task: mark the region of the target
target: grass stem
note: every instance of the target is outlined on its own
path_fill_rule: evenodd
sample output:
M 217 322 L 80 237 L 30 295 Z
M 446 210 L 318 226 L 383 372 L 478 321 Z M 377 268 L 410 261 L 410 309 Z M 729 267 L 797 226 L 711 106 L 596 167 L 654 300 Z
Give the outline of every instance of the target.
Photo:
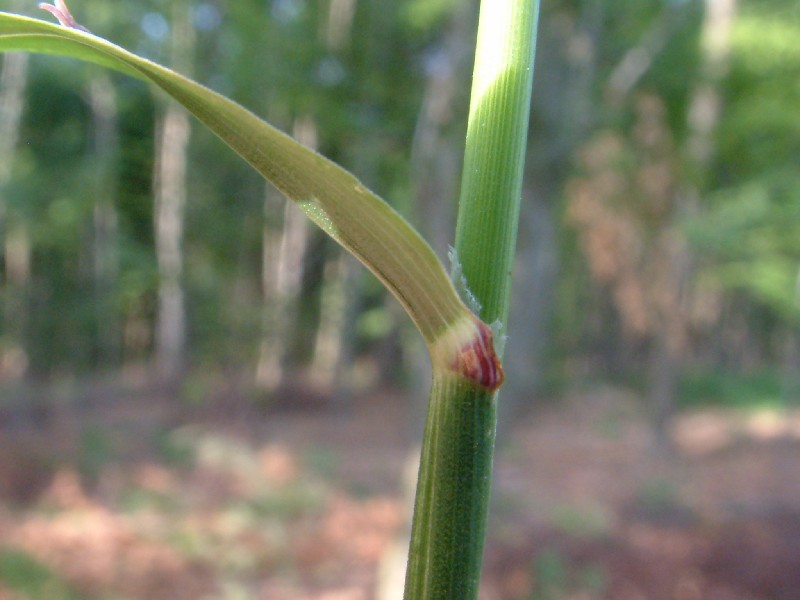
M 500 321 L 504 325 L 508 314 L 512 266 L 516 237 L 528 125 L 539 0 L 482 0 L 456 238 L 456 251 L 468 286 L 482 307 L 480 318 L 486 322 Z M 434 366 L 433 384 L 423 442 L 405 590 L 405 600 L 469 600 L 477 597 L 488 513 L 496 424 L 496 391 L 485 389 Z

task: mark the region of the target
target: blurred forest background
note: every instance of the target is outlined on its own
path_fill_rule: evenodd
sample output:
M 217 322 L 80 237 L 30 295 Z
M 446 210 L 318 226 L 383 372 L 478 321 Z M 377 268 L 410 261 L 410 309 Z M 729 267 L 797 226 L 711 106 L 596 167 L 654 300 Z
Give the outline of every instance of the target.
M 370 403 L 384 407 L 364 427 L 372 431 L 391 415 L 393 428 L 381 435 L 395 454 L 375 458 L 402 465 L 406 438 L 416 436 L 428 379 L 424 349 L 407 318 L 379 284 L 223 145 L 162 95 L 139 82 L 68 59 L 5 54 L 0 75 L 0 499 L 12 512 L 55 495 L 71 509 L 133 493 L 135 507 L 175 495 L 178 475 L 165 467 L 123 484 L 106 474 L 119 460 L 146 457 L 150 443 L 163 463 L 186 470 L 185 454 L 242 466 L 217 446 L 203 454 L 197 431 L 185 432 L 189 417 L 232 429 L 259 421 L 275 424 L 288 412 L 303 444 L 355 423 Z M 612 405 L 608 425 L 635 413 L 655 458 L 685 451 L 674 425 L 693 410 L 737 408 L 735 419 L 761 409 L 771 410 L 772 426 L 798 442 L 800 425 L 790 425 L 800 394 L 800 11 L 796 0 L 548 0 L 542 4 L 529 145 L 501 408 L 501 434 L 536 409 L 554 408 L 567 425 L 583 423 L 576 393 L 593 412 Z M 79 21 L 99 35 L 193 77 L 237 101 L 349 169 L 414 223 L 444 260 L 453 236 L 478 2 L 459 0 L 142 0 L 133 2 L 71 1 Z M 0 530 L 17 543 L 0 553 L 0 598 L 44 597 L 151 598 L 184 598 L 160 579 L 141 596 L 137 583 L 113 596 L 114 583 L 67 571 L 65 588 L 49 570 L 64 566 L 37 546 L 57 534 L 31 538 L 9 528 L 10 515 Z M 319 491 L 292 478 L 292 466 L 313 471 L 298 480 L 315 481 L 334 471 L 329 454 L 309 446 L 298 455 L 271 443 L 292 428 L 284 423 L 268 436 L 247 431 L 263 476 L 293 481 L 278 511 L 323 517 Z M 184 540 L 196 590 L 185 597 L 328 598 L 322 592 L 252 591 L 253 582 L 275 556 L 242 558 L 219 577 L 206 574 L 222 538 Z M 512 591 L 495 591 L 488 598 L 570 598 L 561 587 L 576 548 L 556 546 L 561 554 L 519 549 L 524 573 Z M 372 506 L 389 538 L 402 513 L 400 468 L 387 468 L 398 480 L 337 498 L 340 503 L 392 489 L 396 504 Z M 634 485 L 632 496 L 678 505 L 679 491 L 660 479 Z M 649 597 L 610 592 L 612 566 L 582 572 L 591 597 Z M 760 581 L 746 593 L 718 598 L 789 598 L 785 580 L 763 596 Z M 8 574 L 23 571 L 52 586 L 40 597 Z M 30 1 L 6 0 L 1 9 L 48 19 Z M 712 598 L 687 584 L 683 598 Z M 800 517 L 787 530 L 800 548 Z M 798 495 L 796 472 L 779 475 Z M 592 510 L 576 519 L 594 533 Z M 310 544 L 297 562 L 316 560 Z

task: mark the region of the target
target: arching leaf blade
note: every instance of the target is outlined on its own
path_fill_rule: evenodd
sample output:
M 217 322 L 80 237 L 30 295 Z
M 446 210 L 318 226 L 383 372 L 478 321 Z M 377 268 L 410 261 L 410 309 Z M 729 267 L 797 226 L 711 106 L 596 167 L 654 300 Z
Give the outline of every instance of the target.
M 440 262 L 430 247 L 408 223 L 386 203 L 365 187 L 350 173 L 271 126 L 240 105 L 203 86 L 164 67 L 133 54 L 99 37 L 43 21 L 0 12 L 0 51 L 21 51 L 61 55 L 92 62 L 153 83 L 182 104 L 290 199 L 296 201 L 311 219 L 351 252 L 381 280 L 403 305 L 429 345 L 434 344 L 453 324 L 476 320 L 458 296 Z M 433 357 L 448 355 L 439 348 Z

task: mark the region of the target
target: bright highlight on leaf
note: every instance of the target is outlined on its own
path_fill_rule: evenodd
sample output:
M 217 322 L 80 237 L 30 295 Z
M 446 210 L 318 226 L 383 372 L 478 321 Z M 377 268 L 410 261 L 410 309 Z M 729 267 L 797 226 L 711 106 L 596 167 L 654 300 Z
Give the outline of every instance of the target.
M 365 187 L 350 173 L 271 126 L 238 104 L 191 80 L 94 35 L 77 23 L 62 0 L 55 0 L 55 5 L 41 4 L 42 8 L 55 15 L 63 27 L 42 21 L 0 12 L 0 51 L 25 51 L 68 56 L 96 63 L 153 83 L 179 102 L 239 154 L 288 198 L 296 202 L 312 220 L 355 256 L 383 282 L 405 308 L 429 346 L 434 369 L 471 381 L 482 388 L 495 389 L 502 384 L 502 369 L 493 346 L 490 328 L 476 318 L 460 299 L 438 258 L 421 236 L 389 205 Z

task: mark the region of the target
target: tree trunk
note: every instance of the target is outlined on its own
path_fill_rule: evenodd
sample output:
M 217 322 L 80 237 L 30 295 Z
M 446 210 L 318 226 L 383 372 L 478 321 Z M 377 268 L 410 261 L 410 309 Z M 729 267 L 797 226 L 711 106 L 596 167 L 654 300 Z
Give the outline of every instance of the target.
M 678 353 L 675 349 L 670 347 L 670 333 L 659 323 L 651 347 L 649 365 L 649 392 L 657 449 L 663 452 L 670 453 L 672 449 L 669 425 L 675 410 L 675 403 L 679 370 L 678 359 Z
M 24 344 L 24 328 L 26 320 L 27 303 L 25 299 L 30 277 L 30 241 L 26 225 L 22 222 L 9 222 L 4 189 L 9 181 L 23 113 L 23 103 L 27 77 L 28 56 L 24 54 L 5 54 L 0 75 L 0 249 L 4 260 L 3 313 L 0 317 L 3 321 L 3 328 L 0 337 L 0 379 L 21 378 L 27 371 L 28 360 Z
M 297 206 L 278 197 L 271 185 L 267 184 L 264 203 L 265 220 L 263 232 L 262 287 L 264 302 L 262 325 L 262 337 L 256 371 L 256 384 L 259 389 L 269 392 L 277 388 L 284 379 L 288 337 L 293 334 L 292 327 L 295 315 L 296 301 L 300 291 L 304 257 L 309 235 L 309 226 L 307 218 Z M 316 148 L 316 126 L 311 119 L 297 119 L 293 131 L 295 138 L 311 148 Z M 283 217 L 276 216 L 279 211 Z
M 303 258 L 308 236 L 308 225 L 306 216 L 293 204 L 283 201 L 282 207 L 271 188 L 265 193 L 265 212 L 272 215 L 274 206 L 282 208 L 282 228 L 280 234 L 276 233 L 275 227 L 268 222 L 264 226 L 263 243 L 262 286 L 264 297 L 264 315 L 262 323 L 262 338 L 255 382 L 261 390 L 272 391 L 284 380 L 284 362 L 287 346 L 287 337 L 291 335 L 295 301 L 300 291 Z
M 333 391 L 336 384 L 346 385 L 346 378 L 341 374 L 347 367 L 341 364 L 342 345 L 346 334 L 344 329 L 347 310 L 348 296 L 346 287 L 348 262 L 344 253 L 335 247 L 326 256 L 323 274 L 320 304 L 320 317 L 310 370 L 310 378 L 320 389 Z M 347 400 L 346 390 L 342 390 L 337 399 L 344 405 Z
M 261 286 L 262 298 L 261 339 L 255 374 L 255 387 L 268 394 L 278 387 L 283 378 L 281 359 L 283 352 L 281 329 L 283 321 L 279 278 L 283 238 L 286 232 L 286 217 L 288 210 L 288 203 L 267 183 L 264 192 L 264 222 L 262 230 L 262 255 Z
M 697 179 L 695 185 L 700 186 L 713 157 L 714 145 L 714 134 L 719 121 L 722 104 L 719 85 L 729 71 L 730 43 L 730 34 L 736 11 L 736 0 L 707 0 L 701 35 L 702 61 L 699 81 L 692 94 L 688 116 L 689 136 L 687 149 L 690 160 L 695 162 Z
M 719 85 L 727 73 L 730 48 L 730 32 L 736 9 L 736 0 L 707 0 L 701 33 L 702 60 L 698 81 L 691 95 L 687 120 L 688 135 L 686 153 L 690 167 L 688 180 L 676 193 L 674 219 L 680 221 L 699 210 L 699 199 L 714 153 L 714 134 L 720 118 L 721 104 Z M 689 298 L 695 271 L 692 257 L 686 254 L 690 251 L 684 246 L 680 256 L 673 264 L 681 263 L 676 268 L 677 277 L 674 285 L 685 297 L 674 309 L 684 314 L 666 320 L 672 325 L 666 328 L 663 323 L 657 324 L 653 342 L 653 362 L 651 366 L 651 405 L 654 412 L 656 442 L 661 450 L 669 451 L 670 446 L 668 426 L 676 407 L 676 392 L 684 358 L 685 334 L 691 324 L 687 307 L 691 305 Z
M 536 133 L 531 139 L 528 152 L 527 179 L 530 183 L 523 189 L 524 199 L 520 213 L 520 226 L 507 347 L 504 360 L 508 381 L 498 408 L 498 439 L 531 404 L 534 393 L 540 385 L 550 337 L 550 322 L 554 300 L 554 290 L 559 264 L 557 231 L 555 211 L 571 169 L 571 161 L 594 116 L 591 100 L 591 90 L 595 77 L 595 33 L 602 18 L 599 8 L 587 6 L 577 18 L 558 12 L 545 16 L 545 25 L 540 27 L 533 99 L 532 123 Z
M 117 167 L 119 155 L 119 136 L 117 124 L 116 94 L 110 78 L 106 75 L 98 75 L 89 82 L 88 93 L 93 125 L 93 147 L 90 158 L 93 166 L 95 205 L 93 215 L 93 274 L 97 328 L 97 361 L 100 366 L 118 365 L 121 353 L 120 334 L 120 325 L 117 318 L 112 295 L 118 274 L 119 261 L 118 217 L 115 203 L 117 188 Z
M 183 274 L 183 242 L 184 213 L 187 191 L 187 151 L 190 132 L 189 114 L 174 101 L 169 101 L 164 114 L 159 123 L 157 133 L 158 143 L 155 182 L 155 230 L 156 250 L 159 273 L 159 288 L 155 343 L 156 369 L 159 376 L 166 381 L 175 381 L 180 378 L 186 365 L 186 319 L 182 278 Z M 186 0 L 177 0 L 173 6 L 171 63 L 175 69 L 187 75 L 191 72 L 194 37 L 189 6 Z
M 557 195 L 544 193 L 542 185 L 525 190 L 525 202 L 520 211 L 520 233 L 514 277 L 513 303 L 510 318 L 511 324 L 507 350 L 504 361 L 508 379 L 508 389 L 504 390 L 504 401 L 498 409 L 500 419 L 497 426 L 502 433 L 518 417 L 520 412 L 530 407 L 535 392 L 541 383 L 544 362 L 550 338 L 550 323 L 558 265 L 557 234 L 553 208 Z

